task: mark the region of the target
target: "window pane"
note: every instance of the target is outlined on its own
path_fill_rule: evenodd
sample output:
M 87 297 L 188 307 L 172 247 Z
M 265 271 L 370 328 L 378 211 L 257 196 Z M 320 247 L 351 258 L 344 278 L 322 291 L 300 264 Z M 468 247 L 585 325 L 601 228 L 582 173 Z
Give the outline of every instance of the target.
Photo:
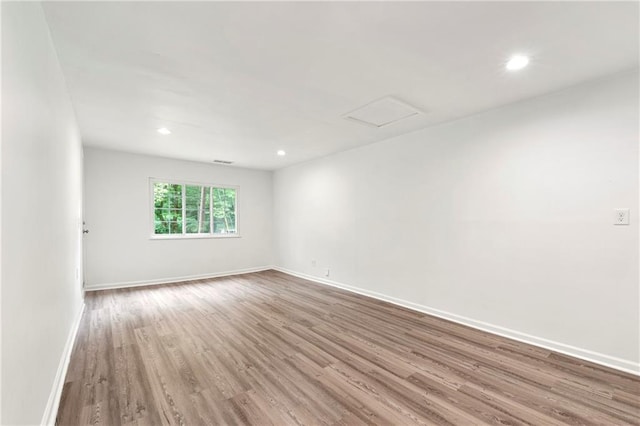
M 167 223 L 156 219 L 155 222 L 155 234 L 168 234 L 169 232 L 169 227 Z
M 214 233 L 219 234 L 236 233 L 236 190 L 231 188 L 213 188 L 213 197 Z
M 174 213 L 170 216 L 166 215 L 162 217 L 167 218 L 171 217 L 177 220 L 158 220 L 159 215 L 156 210 L 156 219 L 154 224 L 155 230 L 155 234 L 176 234 L 174 233 L 182 234 L 182 219 L 179 215 Z
M 166 203 L 168 188 L 168 184 L 158 183 L 154 183 L 154 205 L 156 209 L 165 207 Z
M 155 234 L 169 234 L 182 233 L 182 185 L 178 185 L 165 183 L 154 183 L 154 224 Z
M 156 208 L 176 208 L 180 209 L 182 206 L 182 185 L 178 185 L 165 183 L 154 183 L 154 204 Z
M 169 185 L 169 207 L 173 208 L 182 209 L 182 185 L 175 185 L 171 184 L 173 185 Z
M 208 187 L 200 186 L 192 186 L 188 185 L 185 186 L 186 196 L 186 233 L 210 233 L 210 191 Z

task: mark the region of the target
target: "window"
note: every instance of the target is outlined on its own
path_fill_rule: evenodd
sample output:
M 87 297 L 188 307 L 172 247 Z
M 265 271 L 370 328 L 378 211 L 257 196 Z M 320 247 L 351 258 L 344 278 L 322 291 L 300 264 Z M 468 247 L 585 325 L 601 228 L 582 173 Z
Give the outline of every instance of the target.
M 153 215 L 153 237 L 209 237 L 238 236 L 237 227 L 237 188 L 225 186 L 169 182 L 151 179 L 153 203 L 152 207 Z

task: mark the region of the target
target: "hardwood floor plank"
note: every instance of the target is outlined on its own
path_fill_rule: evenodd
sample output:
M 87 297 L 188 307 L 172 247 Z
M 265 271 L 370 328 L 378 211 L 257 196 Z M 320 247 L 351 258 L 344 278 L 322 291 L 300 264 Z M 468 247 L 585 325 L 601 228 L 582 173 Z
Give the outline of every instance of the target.
M 136 344 L 129 344 L 115 348 L 115 353 L 116 363 L 115 367 L 116 383 L 116 390 L 119 398 L 120 416 L 121 423 L 128 423 L 148 416 L 150 420 L 159 423 L 160 421 L 150 385 L 143 367 L 143 360 Z
M 257 273 L 172 284 L 87 293 L 86 304 L 64 386 L 56 424 L 61 425 L 364 425 L 460 425 L 483 424 L 520 425 L 640 425 L 640 377 L 501 337 L 364 296 L 316 284 L 275 271 Z

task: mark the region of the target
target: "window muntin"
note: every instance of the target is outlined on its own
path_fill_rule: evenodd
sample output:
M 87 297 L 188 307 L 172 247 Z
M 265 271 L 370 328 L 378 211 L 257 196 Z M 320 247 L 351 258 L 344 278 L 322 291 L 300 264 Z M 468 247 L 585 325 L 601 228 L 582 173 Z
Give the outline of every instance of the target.
M 160 238 L 173 237 L 209 237 L 238 236 L 237 217 L 237 188 L 227 186 L 190 183 L 181 183 L 152 179 L 152 237 Z

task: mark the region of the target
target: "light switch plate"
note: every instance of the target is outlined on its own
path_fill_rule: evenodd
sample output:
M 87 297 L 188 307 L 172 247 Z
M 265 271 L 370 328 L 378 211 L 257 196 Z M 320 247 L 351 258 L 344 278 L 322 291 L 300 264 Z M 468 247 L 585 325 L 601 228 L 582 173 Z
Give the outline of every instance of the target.
M 615 215 L 614 216 L 614 225 L 629 225 L 629 209 L 627 208 L 619 208 L 614 210 Z

